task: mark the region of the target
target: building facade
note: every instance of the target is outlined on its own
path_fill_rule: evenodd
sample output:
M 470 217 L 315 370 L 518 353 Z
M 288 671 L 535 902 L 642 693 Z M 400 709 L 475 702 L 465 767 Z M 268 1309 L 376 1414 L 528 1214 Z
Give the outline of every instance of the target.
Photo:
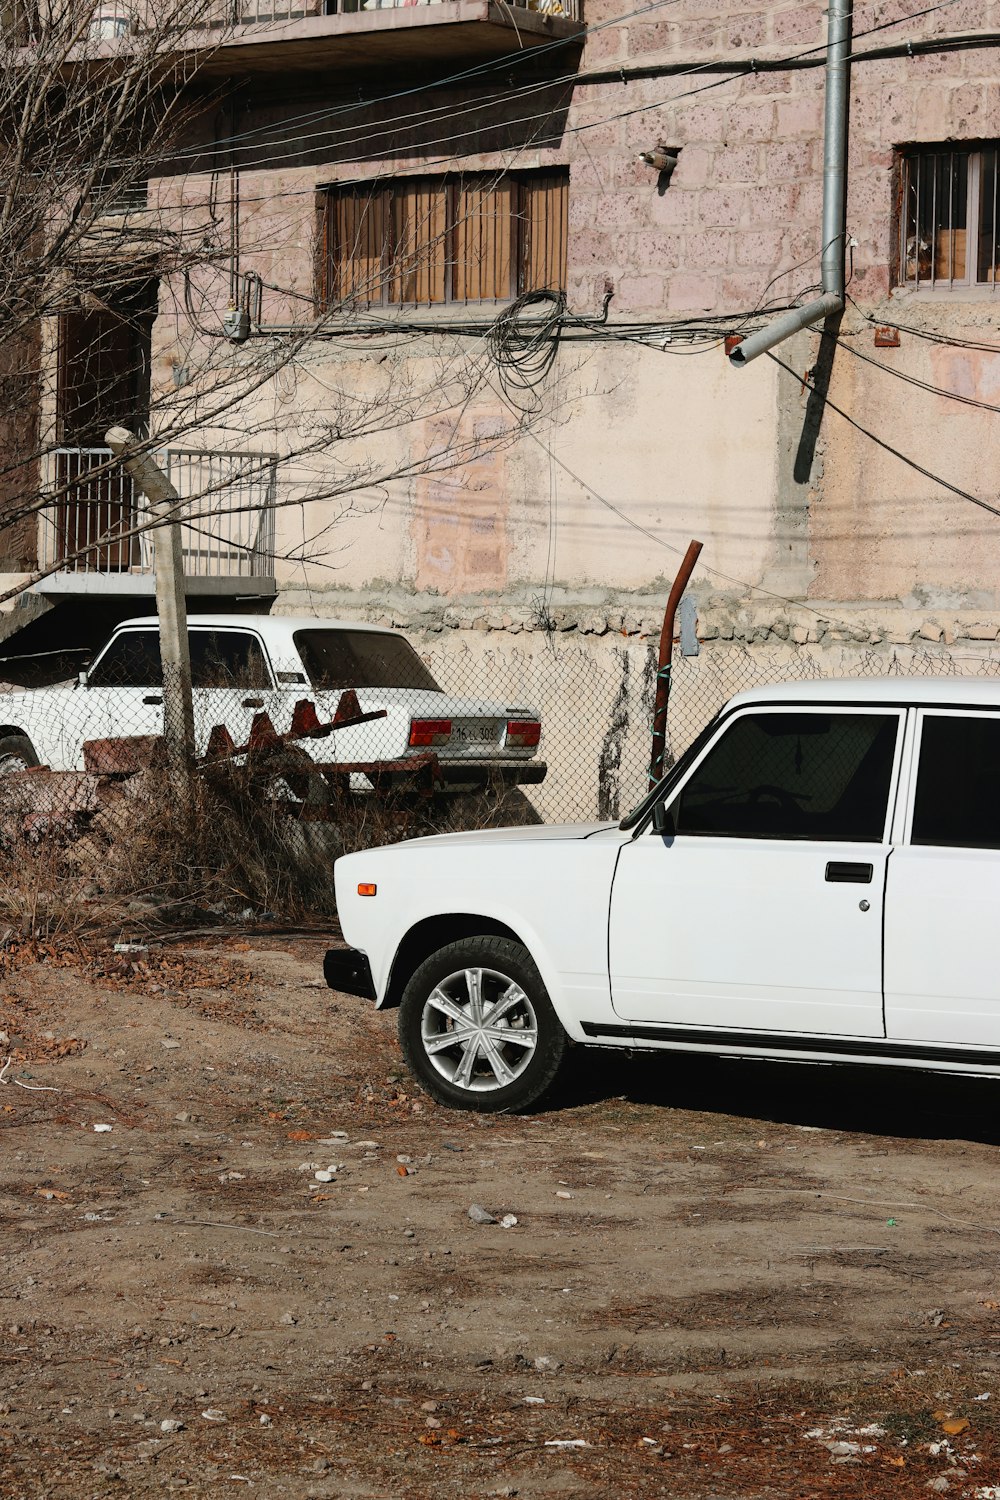
M 350 9 L 256 0 L 206 58 L 198 86 L 219 92 L 172 159 L 152 171 L 142 213 L 213 226 L 214 254 L 184 278 L 145 287 L 141 318 L 152 420 L 227 363 L 248 373 L 237 395 L 167 446 L 183 492 L 214 495 L 218 518 L 190 532 L 191 596 L 231 605 L 389 622 L 413 634 L 442 670 L 580 701 L 563 734 L 605 763 L 603 812 L 635 790 L 616 779 L 627 741 L 638 768 L 648 719 L 652 659 L 668 587 L 690 537 L 705 543 L 693 583 L 700 652 L 678 668 L 677 742 L 730 690 L 763 675 L 889 670 L 989 671 L 1000 628 L 1000 522 L 995 439 L 1000 405 L 998 142 L 1000 135 L 1000 2 L 860 0 L 853 11 L 846 200 L 847 307 L 837 323 L 804 331 L 742 370 L 731 365 L 726 343 L 816 293 L 821 247 L 826 9 L 802 0 L 663 0 L 625 13 L 605 0 L 557 0 L 529 9 L 473 0 Z M 148 586 L 149 560 L 141 540 L 74 558 L 90 536 L 92 492 L 71 493 L 108 413 L 50 380 L 46 399 L 61 436 L 46 460 L 63 499 L 40 520 L 37 561 L 51 572 L 31 588 L 45 602 L 130 612 Z M 64 318 L 42 337 L 52 367 L 94 329 Z M 114 366 L 114 333 L 101 346 Z

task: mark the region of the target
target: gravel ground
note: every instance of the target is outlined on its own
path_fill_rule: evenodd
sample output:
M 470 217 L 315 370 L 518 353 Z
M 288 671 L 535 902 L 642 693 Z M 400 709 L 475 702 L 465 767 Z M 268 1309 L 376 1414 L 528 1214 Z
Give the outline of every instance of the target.
M 547 1107 L 527 1117 L 482 1118 L 452 1113 L 423 1098 L 403 1072 L 391 1017 L 322 986 L 320 937 L 193 938 L 127 957 L 70 944 L 2 954 L 0 1125 L 0 1495 L 96 1497 L 184 1492 L 419 1500 L 487 1496 L 791 1500 L 940 1494 L 1000 1500 L 1000 1216 L 994 1185 L 1000 1124 L 995 1085 L 871 1071 L 577 1053 Z M 473 1223 L 472 1204 L 498 1222 Z

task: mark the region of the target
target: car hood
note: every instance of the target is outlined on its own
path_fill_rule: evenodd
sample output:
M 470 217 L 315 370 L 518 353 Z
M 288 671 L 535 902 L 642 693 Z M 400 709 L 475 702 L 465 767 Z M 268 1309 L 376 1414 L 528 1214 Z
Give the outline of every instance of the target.
M 616 823 L 560 824 L 558 825 L 534 825 L 433 835 L 406 841 L 392 847 L 404 847 L 458 844 L 486 845 L 521 844 L 585 839 L 596 834 L 620 834 L 624 840 L 629 834 L 622 834 Z

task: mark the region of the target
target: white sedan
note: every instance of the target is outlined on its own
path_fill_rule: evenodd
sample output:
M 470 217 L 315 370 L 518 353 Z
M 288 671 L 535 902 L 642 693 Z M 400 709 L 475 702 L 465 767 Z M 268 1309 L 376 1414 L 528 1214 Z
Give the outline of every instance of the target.
M 845 1061 L 1000 1075 L 1000 979 L 994 939 L 1000 919 L 1000 685 L 981 680 L 885 679 L 798 683 L 741 694 L 729 704 L 657 787 L 620 825 L 540 827 L 433 837 L 346 856 L 335 867 L 338 908 L 349 950 L 330 950 L 325 968 L 330 984 L 400 1008 L 399 1033 L 410 1066 L 428 1092 L 445 1104 L 486 1111 L 525 1108 L 550 1086 L 569 1042 L 606 1047 L 680 1050 L 817 1062 Z
M 366 766 L 435 756 L 439 788 L 459 791 L 479 785 L 536 785 L 544 779 L 547 765 L 537 757 L 543 729 L 538 714 L 525 704 L 444 692 L 409 642 L 389 628 L 302 616 L 224 614 L 188 616 L 196 747 L 203 754 L 214 725 L 225 725 L 238 745 L 248 741 L 256 714 L 266 713 L 278 732 L 289 731 L 297 701 L 308 697 L 324 722 L 333 718 L 344 689 L 355 690 L 362 712 L 381 715 L 370 722 L 346 728 L 324 742 L 317 760 Z M 0 736 L 0 774 L 43 763 L 55 770 L 84 770 L 84 743 L 112 737 L 163 734 L 163 678 L 156 616 L 122 621 L 74 687 L 44 687 L 4 695 Z M 356 791 L 372 785 L 363 771 L 352 778 Z

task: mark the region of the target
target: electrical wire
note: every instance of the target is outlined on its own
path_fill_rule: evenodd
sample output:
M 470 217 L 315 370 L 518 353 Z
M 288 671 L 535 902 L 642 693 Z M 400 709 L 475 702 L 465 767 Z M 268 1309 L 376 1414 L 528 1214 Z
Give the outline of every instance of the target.
M 604 508 L 614 515 L 625 525 L 656 545 L 676 556 L 683 556 L 683 549 L 670 543 L 649 528 L 644 526 L 601 493 L 553 452 L 550 446 L 529 426 L 523 430 L 548 456 L 550 460 L 585 490 Z M 801 600 L 795 600 L 731 575 L 700 560 L 698 567 L 729 584 L 735 585 L 747 593 L 773 600 L 791 608 L 807 612 L 817 619 L 851 632 L 857 627 Z
M 502 390 L 509 403 L 523 413 L 536 410 L 539 402 L 538 390 L 557 357 L 561 327 L 566 314 L 566 297 L 564 292 L 545 290 L 523 294 L 502 310 L 490 327 L 488 349 L 497 367 Z M 541 318 L 524 316 L 537 307 L 548 308 Z M 610 300 L 610 296 L 605 299 L 605 313 Z
M 828 395 L 822 394 L 821 399 L 823 403 L 864 436 L 904 464 L 947 491 L 995 516 L 1000 517 L 1000 507 L 995 506 L 928 469 L 870 430 L 830 399 Z M 771 349 L 765 352 L 770 359 L 808 389 L 819 395 L 815 383 L 781 359 Z
M 823 402 L 864 436 L 907 466 L 956 496 L 1000 518 L 1000 508 L 992 505 L 928 469 L 867 428 L 825 395 Z M 624 524 L 654 544 L 679 556 L 682 550 L 636 520 L 620 507 L 599 492 L 553 452 L 551 448 L 529 425 L 524 430 L 559 468 L 590 494 L 599 504 L 613 514 Z M 792 608 L 806 611 L 821 621 L 852 631 L 856 627 L 800 600 L 795 600 L 727 574 L 721 570 L 703 563 L 704 570 L 750 593 L 772 599 Z M 816 386 L 771 351 L 767 352 L 772 361 L 815 393 Z
M 647 341 L 654 336 L 673 337 L 679 332 L 675 324 L 662 324 L 657 328 L 644 325 L 639 328 L 622 329 L 613 325 L 607 331 L 607 336 L 642 341 Z M 479 337 L 484 324 L 477 320 L 471 325 L 448 324 L 447 328 L 409 322 L 401 324 L 398 320 L 391 325 L 393 330 L 410 334 L 421 332 L 433 332 L 472 333 Z M 767 291 L 780 279 L 791 274 L 798 266 L 783 269 L 767 284 L 750 313 L 730 316 L 727 320 L 728 327 L 723 331 L 735 331 L 734 326 L 760 308 Z M 540 353 L 546 337 L 536 329 L 531 330 L 532 348 Z M 870 29 L 874 31 L 883 30 L 890 25 L 898 25 L 904 20 L 914 19 L 912 14 L 907 17 L 900 17 Z M 566 133 L 571 133 L 575 129 L 588 129 L 607 122 L 605 117 L 596 122 L 585 122 L 582 126 L 569 128 Z M 954 0 L 944 0 L 943 4 L 932 6 L 915 14 L 925 14 L 944 8 Z M 357 324 L 349 330 L 341 330 L 343 336 L 365 333 L 365 328 Z M 568 336 L 588 338 L 596 336 L 589 330 L 579 330 Z M 563 330 L 559 324 L 549 321 L 549 332 L 560 336 Z M 638 112 L 656 105 L 643 105 L 636 111 L 627 111 L 611 117 L 615 119 Z M 730 80 L 724 79 L 702 87 L 713 87 Z M 690 342 L 698 336 L 689 331 L 686 336 Z M 717 329 L 713 334 L 717 340 L 721 335 Z M 532 116 L 528 119 L 546 118 L 544 116 Z M 421 169 L 425 170 L 427 163 L 421 163 Z M 702 92 L 698 89 L 689 92 Z M 799 266 L 807 264 L 804 260 Z
M 680 69 L 671 76 L 687 77 L 709 70 L 726 69 L 726 76 L 712 80 L 698 88 L 690 90 L 591 122 L 578 126 L 566 126 L 560 133 L 560 138 L 656 108 L 669 105 L 680 100 L 732 82 L 734 77 L 753 75 L 760 76 L 761 67 L 754 59 L 727 64 L 722 58 Z M 466 106 L 461 110 L 438 107 L 397 117 L 394 123 L 397 129 L 410 122 L 434 115 L 444 118 L 458 118 L 460 114 L 473 112 L 499 101 L 508 103 L 512 97 L 558 87 L 562 84 L 586 83 L 588 76 L 577 71 L 554 80 L 535 81 L 518 89 L 509 89 L 492 97 L 490 101 Z M 954 4 L 959 0 L 938 0 L 938 3 L 908 16 L 881 23 L 857 34 L 855 40 L 900 24 L 905 20 L 916 19 Z M 767 70 L 774 71 L 800 63 L 826 51 L 825 44 L 819 44 L 783 58 L 767 60 Z M 318 139 L 330 150 L 329 136 L 352 133 L 357 129 L 353 124 L 337 129 L 322 131 L 303 137 L 300 131 L 288 139 L 290 143 L 301 149 L 303 143 Z M 599 30 L 610 25 L 618 25 L 645 13 L 645 9 L 656 9 L 665 4 L 677 3 L 677 0 L 657 0 L 657 4 L 598 24 L 593 30 Z M 282 157 L 272 156 L 241 164 L 240 171 L 245 172 L 264 170 L 281 162 Z M 375 99 L 344 106 L 335 114 L 369 112 L 381 100 Z M 351 154 L 351 163 L 381 161 L 388 153 L 384 148 L 376 148 L 363 155 Z M 463 140 L 465 132 L 454 135 L 438 137 L 421 143 L 423 149 Z M 550 117 L 552 110 L 503 122 L 505 128 L 515 125 L 529 123 Z M 240 139 L 239 133 L 213 144 L 212 150 L 232 150 L 232 145 Z M 425 84 L 421 89 L 416 88 L 383 97 L 387 99 L 424 91 L 432 85 Z M 310 194 L 314 189 L 310 188 L 300 192 L 282 193 L 283 199 Z M 193 158 L 204 157 L 204 147 L 190 148 L 188 155 Z M 159 159 L 170 161 L 184 160 L 183 154 L 173 153 Z M 393 133 L 389 128 L 375 132 L 375 139 Z M 271 195 L 258 198 L 247 198 L 246 202 L 267 202 Z M 864 51 L 852 55 L 852 60 L 863 60 L 866 55 Z M 416 170 L 423 171 L 430 165 L 439 164 L 423 162 Z M 211 169 L 207 167 L 190 174 L 195 177 Z M 261 130 L 283 128 L 285 122 L 280 126 L 260 127 Z M 456 153 L 441 158 L 442 162 L 450 160 Z M 395 172 L 396 177 L 414 174 Z M 371 140 L 372 134 L 369 129 L 366 137 Z M 912 41 L 906 44 L 909 49 L 914 45 Z M 309 148 L 317 152 L 321 146 Z M 466 75 L 458 74 L 455 79 Z M 524 54 L 512 54 L 517 57 Z
M 947 388 L 937 386 L 905 371 L 884 363 L 876 359 L 854 346 L 849 339 L 838 337 L 835 342 L 856 358 L 890 375 L 930 394 L 955 401 L 975 408 L 995 413 L 1000 413 L 1000 405 L 977 399 Z
M 560 38 L 528 48 L 522 47 L 470 68 L 435 79 L 423 80 L 420 84 L 365 100 L 359 99 L 331 110 L 327 107 L 282 121 L 280 126 L 262 126 L 222 138 L 214 144 L 213 149 L 227 153 L 236 144 L 290 124 L 370 110 L 381 104 L 465 82 L 469 79 L 529 60 L 533 61 L 557 49 L 582 45 L 588 37 L 672 5 L 678 4 L 681 0 L 652 0 L 649 4 L 582 28 L 570 36 Z M 185 155 L 199 156 L 203 148 L 192 147 L 169 158 L 176 161 Z M 503 97 L 510 97 L 512 90 L 503 90 Z M 577 77 L 577 72 L 565 75 L 569 79 Z M 957 3 L 957 0 L 944 0 L 945 4 Z M 417 111 L 412 118 L 418 117 L 423 112 Z
M 313 120 L 370 111 L 379 105 L 451 85 L 541 55 L 558 48 L 581 44 L 587 37 L 674 4 L 680 0 L 653 0 L 653 3 L 583 28 L 571 37 L 557 39 L 530 49 L 519 49 L 471 68 L 409 88 L 364 100 L 360 99 L 331 110 L 327 107 L 282 121 L 279 125 L 262 126 L 218 139 L 210 149 L 221 154 L 230 152 L 242 141 L 259 138 L 270 131 Z M 722 70 L 733 73 L 773 71 L 815 58 L 820 66 L 827 46 L 824 42 L 782 58 L 734 60 L 719 58 L 678 68 L 672 76 L 683 77 L 710 70 Z M 625 68 L 616 71 L 598 70 L 592 76 L 577 70 L 554 79 L 537 81 L 513 89 L 507 88 L 491 98 L 509 102 L 510 98 L 567 82 L 586 83 L 590 76 L 603 79 L 618 76 L 627 81 Z M 933 4 L 855 32 L 853 42 L 951 7 L 960 0 L 939 0 Z M 447 112 L 446 105 L 395 117 L 395 123 L 406 124 L 427 115 Z M 174 161 L 205 156 L 205 147 L 192 147 L 164 158 Z M 287 139 L 296 145 L 332 133 L 326 130 L 304 138 L 300 130 Z M 347 134 L 355 129 L 354 125 L 332 130 L 333 134 Z M 851 52 L 849 61 L 863 61 L 866 54 Z M 924 39 L 904 44 L 909 48 L 926 45 Z M 728 77 L 708 86 L 718 86 L 732 80 Z M 259 169 L 254 163 L 242 170 Z
M 957 348 L 993 354 L 1000 354 L 1000 344 L 993 344 L 982 341 L 970 340 L 889 320 L 882 316 L 876 317 L 861 307 L 849 293 L 847 299 L 866 323 L 874 327 L 885 326 L 929 342 Z

